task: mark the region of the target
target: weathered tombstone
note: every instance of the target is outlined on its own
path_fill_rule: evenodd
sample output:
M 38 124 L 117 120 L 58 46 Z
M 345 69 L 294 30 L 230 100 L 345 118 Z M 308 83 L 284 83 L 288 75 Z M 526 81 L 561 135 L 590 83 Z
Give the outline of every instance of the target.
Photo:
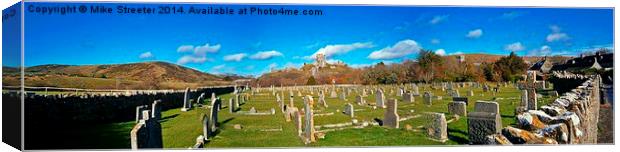
M 198 104 L 202 104 L 203 103 L 205 94 L 203 93 L 201 93 L 197 99 L 196 102 Z
M 468 96 L 473 97 L 474 95 L 474 91 L 472 90 L 470 90 Z
M 424 100 L 424 104 L 428 105 L 428 106 L 432 105 L 432 94 L 429 92 L 425 92 L 423 96 Z
M 211 103 L 211 107 L 209 115 L 209 119 L 211 130 L 213 131 L 217 130 L 218 120 L 218 111 L 216 107 L 220 104 L 220 100 L 213 100 Z
M 228 106 L 230 113 L 232 113 L 236 112 L 236 107 L 235 106 L 234 99 L 233 98 L 229 98 L 229 106 Z
M 447 122 L 444 114 L 442 113 L 425 113 L 425 118 L 427 122 L 425 125 L 426 130 L 427 128 L 427 133 L 431 139 L 440 140 L 438 141 L 444 142 L 448 139 L 447 136 Z
M 354 108 L 352 104 L 348 103 L 346 103 L 344 108 L 343 113 L 351 117 L 354 117 Z
M 465 102 L 459 101 L 455 101 L 448 104 L 448 112 L 451 114 L 453 114 L 461 116 L 465 116 L 467 115 L 466 104 Z
M 151 108 L 152 114 L 151 113 L 153 119 L 160 120 L 161 118 L 161 100 L 155 100 L 152 104 Z
M 241 96 L 239 94 L 235 94 L 234 99 L 235 108 L 239 108 L 241 103 L 240 102 L 239 96 Z
M 356 95 L 356 101 L 358 105 L 365 105 L 366 103 L 364 97 L 362 95 L 358 95 L 357 97 Z
M 336 88 L 332 89 L 330 94 L 330 98 L 337 98 L 338 96 L 337 97 L 337 93 L 335 89 Z
M 298 133 L 298 137 L 299 135 L 301 138 L 303 131 L 302 123 L 303 125 L 302 121 L 301 112 L 298 110 L 293 112 L 294 122 L 295 122 Z
M 401 88 L 400 87 L 396 93 L 396 96 L 402 96 L 404 92 L 405 91 Z
M 347 101 L 346 95 L 344 91 L 340 94 L 340 99 L 344 101 Z
M 306 140 L 305 143 L 309 143 L 314 142 L 316 141 L 314 136 L 315 132 L 314 123 L 313 115 L 314 117 L 311 100 L 310 102 L 311 98 L 310 96 L 306 96 L 304 99 L 305 105 L 305 127 L 304 131 L 305 135 L 304 136 Z
M 209 121 L 210 117 L 209 116 L 205 114 L 205 116 L 204 114 L 202 118 L 203 132 L 203 136 L 205 139 L 206 140 L 210 138 L 211 138 L 212 133 L 211 126 L 210 122 Z
M 495 102 L 481 101 L 477 101 L 475 105 L 474 112 L 468 114 L 468 121 L 469 139 L 472 144 L 482 144 L 485 142 L 486 136 L 500 132 L 502 127 L 501 116 L 499 112 L 499 105 Z
M 144 105 L 140 105 L 142 106 L 137 106 L 136 109 L 136 118 L 135 116 L 136 120 L 135 119 L 136 123 L 143 118 L 143 114 L 142 111 L 147 110 L 148 110 L 148 106 Z
M 188 88 L 186 88 L 184 94 L 184 99 L 183 101 L 184 103 L 182 108 L 181 111 L 189 111 L 191 108 L 190 93 L 190 89 Z
M 378 91 L 377 89 L 376 100 L 376 106 L 378 107 L 385 108 L 385 97 L 383 91 L 384 90 L 379 89 Z
M 328 106 L 325 99 L 324 95 L 322 93 L 320 94 L 319 95 L 318 103 L 326 108 L 328 107 Z M 310 106 L 314 106 L 314 102 L 311 96 L 309 96 L 310 100 L 312 101 L 311 103 L 312 105 Z
M 158 120 L 153 119 L 149 119 L 150 110 L 142 110 L 142 118 L 132 129 L 130 133 L 131 147 L 134 151 L 140 148 L 163 148 L 162 136 L 161 131 L 161 127 Z
M 397 99 L 390 99 L 387 104 L 387 108 L 384 113 L 383 126 L 390 128 L 399 128 L 399 116 L 397 113 Z
M 290 97 L 289 103 L 290 107 L 294 107 L 294 98 L 295 97 L 291 96 Z M 284 107 L 284 103 L 282 102 L 281 106 L 282 110 L 284 110 L 283 107 Z
M 415 101 L 415 100 L 412 93 L 404 93 L 403 96 L 403 101 L 406 102 L 411 103 Z

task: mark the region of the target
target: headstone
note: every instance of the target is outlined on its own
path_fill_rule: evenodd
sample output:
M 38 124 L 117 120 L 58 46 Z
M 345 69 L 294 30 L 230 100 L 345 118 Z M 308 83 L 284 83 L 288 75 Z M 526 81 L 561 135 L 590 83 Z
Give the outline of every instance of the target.
M 474 91 L 472 90 L 470 90 L 468 96 L 473 97 L 474 95 Z
M 423 96 L 424 102 L 424 104 L 429 106 L 432 105 L 432 94 L 429 92 L 425 92 Z
M 415 102 L 413 101 L 415 100 L 412 93 L 404 93 L 403 96 L 403 101 L 409 103 Z
M 335 89 L 336 88 L 332 89 L 330 94 L 330 98 L 337 98 L 338 96 L 337 97 L 337 93 Z
M 228 106 L 230 113 L 232 113 L 236 112 L 236 107 L 235 106 L 234 99 L 233 98 L 229 98 L 229 106 Z
M 205 116 L 204 114 L 202 119 L 203 131 L 203 137 L 206 139 L 210 139 L 212 134 L 211 125 L 209 122 L 210 117 L 209 116 L 205 114 Z
M 448 112 L 451 114 L 453 114 L 461 116 L 466 116 L 467 114 L 467 112 L 466 107 L 467 107 L 465 102 L 459 101 L 455 101 L 448 104 Z
M 358 95 L 357 97 L 356 95 L 356 101 L 358 105 L 365 105 L 366 103 L 366 102 L 363 96 L 362 95 Z
M 162 139 L 161 126 L 158 120 L 154 119 L 149 119 L 150 110 L 142 110 L 142 118 L 132 129 L 130 133 L 130 143 L 132 150 L 137 150 L 140 148 L 163 148 L 163 143 Z
M 426 113 L 425 115 L 427 123 L 425 127 L 427 129 L 427 133 L 431 139 L 440 140 L 438 141 L 444 142 L 448 139 L 447 136 L 447 122 L 444 114 L 442 113 Z
M 325 97 L 322 93 L 320 94 L 319 95 L 318 103 L 324 107 L 327 108 L 328 106 L 325 99 Z M 311 106 L 315 105 L 314 104 L 314 102 L 311 96 L 310 95 L 310 99 L 312 100 Z
M 189 111 L 191 109 L 190 94 L 190 89 L 188 88 L 186 88 L 184 94 L 184 99 L 183 101 L 184 103 L 182 108 L 181 111 Z
M 397 113 L 397 99 L 390 99 L 387 104 L 387 108 L 384 113 L 383 126 L 390 128 L 399 128 L 399 116 Z
M 345 92 L 343 91 L 340 95 L 340 99 L 344 101 L 347 101 Z
M 220 103 L 221 105 L 220 100 L 218 100 L 214 99 L 211 103 L 211 107 L 212 107 L 210 110 L 209 117 L 210 127 L 212 131 L 213 131 L 217 130 L 218 120 L 218 112 L 217 108 Z M 207 137 L 206 135 L 205 137 Z
M 378 107 L 385 108 L 385 97 L 383 91 L 384 90 L 379 89 L 378 91 L 377 89 L 376 98 L 376 106 Z
M 499 112 L 499 106 L 496 102 L 478 101 L 475 105 L 474 112 L 468 114 L 468 125 L 469 139 L 471 144 L 481 144 L 485 143 L 486 136 L 491 135 L 496 133 L 500 133 L 502 127 L 501 116 Z
M 136 120 L 135 119 L 136 123 L 143 118 L 142 111 L 147 110 L 148 110 L 148 106 L 144 105 L 140 105 L 142 106 L 137 106 L 136 109 L 136 118 L 135 116 Z
M 346 103 L 344 108 L 343 113 L 351 117 L 354 117 L 354 108 L 352 104 L 348 103 Z
M 311 100 L 311 96 L 307 96 L 304 98 L 305 104 L 305 123 L 304 136 L 306 140 L 306 144 L 307 143 L 315 142 L 316 141 L 314 136 L 315 132 L 314 123 L 313 115 L 314 117 Z
M 155 100 L 152 104 L 151 108 L 152 114 L 151 113 L 153 119 L 160 120 L 161 118 L 161 100 Z
M 302 123 L 303 125 L 302 120 L 301 112 L 298 110 L 296 111 L 294 111 L 293 114 L 294 122 L 295 122 L 298 133 L 298 137 L 299 135 L 301 138 L 303 131 Z

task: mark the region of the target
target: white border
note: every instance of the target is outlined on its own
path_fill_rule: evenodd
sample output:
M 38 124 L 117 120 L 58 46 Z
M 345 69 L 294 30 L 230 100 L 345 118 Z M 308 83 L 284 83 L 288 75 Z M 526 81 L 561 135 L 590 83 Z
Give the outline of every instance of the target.
M 203 2 L 228 3 L 243 3 L 266 4 L 307 4 L 352 5 L 407 5 L 430 6 L 466 6 L 511 7 L 593 7 L 616 8 L 618 1 L 610 0 L 465 0 L 382 0 L 378 1 L 364 0 L 343 0 L 339 1 L 329 0 L 270 0 L 266 1 L 250 0 L 151 0 L 88 0 L 92 2 L 157 2 L 188 2 L 192 3 Z M 446 147 L 405 147 L 383 148 L 304 148 L 282 149 L 247 149 L 225 150 L 209 150 L 212 151 L 250 151 L 255 152 L 260 151 L 277 152 L 300 151 L 308 152 L 311 151 L 324 151 L 331 152 L 354 151 L 358 152 L 367 151 L 400 151 L 404 152 L 417 151 L 452 151 L 475 152 L 498 151 L 507 152 L 516 151 L 514 152 L 545 151 L 555 151 L 559 152 L 572 151 L 587 152 L 610 151 L 619 151 L 616 145 L 569 145 L 567 146 L 468 146 Z M 0 0 L 0 7 L 4 9 L 20 1 L 18 0 Z M 614 44 L 618 44 L 616 37 L 618 35 L 617 26 L 618 16 L 617 11 L 614 11 Z M 0 151 L 19 151 L 3 143 L 0 146 Z M 615 125 L 615 140 L 617 144 L 619 139 L 618 132 L 620 132 L 618 125 Z M 614 112 L 614 119 L 620 118 L 618 112 Z M 613 78 L 617 80 L 620 77 L 616 71 Z M 29 1 L 50 1 L 48 0 L 26 0 Z M 54 137 L 40 137 L 52 140 Z M 76 1 L 78 0 L 61 0 L 67 2 Z M 619 93 L 615 92 L 614 96 L 618 97 Z M 614 58 L 618 58 L 620 55 L 615 54 Z M 614 61 L 615 66 L 620 61 Z M 0 131 L 2 125 L 0 120 Z M 158 152 L 163 150 L 152 150 Z M 613 87 L 618 87 L 615 83 Z M 617 104 L 613 109 L 617 109 Z M 0 64 L 2 60 L 0 55 Z

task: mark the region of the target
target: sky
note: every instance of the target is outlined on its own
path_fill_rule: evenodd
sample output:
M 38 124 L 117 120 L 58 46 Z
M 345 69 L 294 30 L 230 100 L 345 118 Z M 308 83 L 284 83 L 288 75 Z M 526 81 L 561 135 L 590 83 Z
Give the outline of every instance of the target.
M 282 8 L 305 10 L 322 10 L 323 14 L 310 16 L 254 15 L 218 15 L 172 14 L 154 15 L 126 14 L 86 14 L 46 15 L 25 12 L 25 65 L 60 64 L 78 65 L 131 63 L 149 61 L 163 61 L 178 64 L 209 73 L 231 73 L 257 76 L 274 68 L 299 67 L 305 63 L 312 63 L 315 54 L 322 53 L 326 55 L 329 62 L 342 61 L 353 67 L 362 67 L 380 62 L 395 63 L 417 58 L 418 52 L 422 49 L 432 50 L 441 55 L 481 53 L 507 55 L 513 51 L 520 55 L 568 55 L 575 56 L 584 51 L 590 51 L 597 48 L 613 48 L 613 10 L 598 8 L 518 8 L 386 6 L 309 5 L 251 5 L 263 8 Z M 195 7 L 227 7 L 235 9 L 252 6 L 226 4 L 190 4 Z M 60 6 L 68 4 L 28 3 L 40 6 Z M 127 4 L 131 7 L 147 6 L 154 7 L 160 4 Z M 114 7 L 118 4 L 106 3 L 100 5 Z M 186 8 L 189 4 L 177 4 Z

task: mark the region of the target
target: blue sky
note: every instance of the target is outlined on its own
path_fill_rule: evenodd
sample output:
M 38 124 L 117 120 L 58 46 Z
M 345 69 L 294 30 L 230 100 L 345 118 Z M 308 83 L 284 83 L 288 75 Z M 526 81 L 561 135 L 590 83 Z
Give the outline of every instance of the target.
M 389 62 L 398 62 L 408 59 L 415 59 L 420 49 L 429 49 L 443 55 L 466 53 L 481 53 L 506 55 L 513 50 L 520 55 L 576 55 L 583 51 L 601 47 L 613 48 L 613 9 L 523 8 L 498 8 L 379 6 L 261 5 L 262 8 L 319 9 L 323 11 L 323 16 L 267 16 L 245 15 L 134 15 L 121 14 L 105 15 L 80 14 L 58 15 L 44 15 L 26 12 L 26 35 L 25 62 L 26 66 L 46 64 L 69 64 L 74 65 L 127 63 L 149 61 L 165 61 L 179 64 L 206 72 L 215 73 L 228 73 L 260 75 L 272 67 L 281 68 L 292 66 L 298 67 L 304 63 L 311 63 L 314 54 L 321 52 L 327 55 L 329 61 L 341 61 L 356 67 L 368 65 L 382 61 Z M 199 7 L 222 6 L 238 9 L 248 5 L 202 5 Z M 51 6 L 57 4 L 41 3 L 33 3 L 39 6 Z M 117 4 L 102 4 L 113 8 Z M 127 6 L 143 6 L 138 3 Z

